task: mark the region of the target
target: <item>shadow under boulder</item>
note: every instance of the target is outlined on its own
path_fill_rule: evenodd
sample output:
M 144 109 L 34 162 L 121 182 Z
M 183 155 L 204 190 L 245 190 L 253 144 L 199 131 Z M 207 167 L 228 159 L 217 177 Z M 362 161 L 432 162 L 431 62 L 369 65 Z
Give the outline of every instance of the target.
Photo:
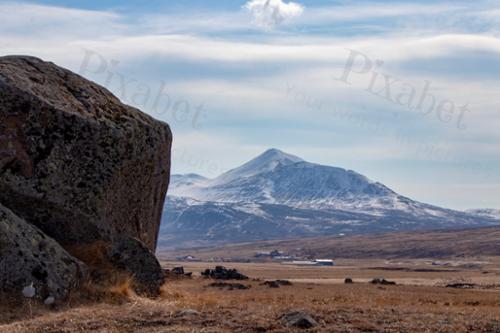
M 160 288 L 165 281 L 165 274 L 160 264 L 155 256 L 143 243 L 136 239 L 130 238 L 123 238 L 115 242 L 108 253 L 109 259 L 112 265 L 121 270 L 128 272 L 133 279 L 133 286 L 134 290 L 137 294 L 152 297 L 158 296 L 160 292 Z

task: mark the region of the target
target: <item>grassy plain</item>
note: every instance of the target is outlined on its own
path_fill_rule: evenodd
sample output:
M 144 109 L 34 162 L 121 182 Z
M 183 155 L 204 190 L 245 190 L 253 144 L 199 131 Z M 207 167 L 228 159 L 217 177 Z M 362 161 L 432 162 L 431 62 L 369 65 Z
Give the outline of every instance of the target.
M 318 322 L 318 326 L 311 328 L 308 332 L 479 332 L 500 332 L 500 259 L 492 257 L 452 260 L 445 266 L 434 266 L 432 260 L 418 259 L 386 260 L 376 259 L 354 260 L 339 260 L 336 267 L 309 267 L 286 265 L 275 263 L 223 263 L 226 267 L 235 268 L 250 276 L 251 280 L 238 282 L 251 287 L 246 290 L 231 290 L 208 287 L 212 281 L 200 277 L 199 272 L 206 268 L 212 268 L 218 263 L 194 262 L 190 263 L 163 261 L 165 267 L 185 266 L 186 271 L 194 272 L 193 279 L 173 279 L 164 284 L 162 298 L 155 300 L 138 298 L 126 290 L 115 290 L 121 297 L 97 303 L 81 302 L 60 305 L 53 309 L 37 306 L 29 310 L 26 305 L 23 311 L 5 308 L 1 309 L 0 332 L 12 333 L 121 332 L 292 332 L 304 330 L 287 326 L 280 318 L 290 310 L 305 310 Z M 293 282 L 292 286 L 273 288 L 262 285 L 263 280 L 287 279 Z M 398 283 L 394 286 L 373 285 L 367 282 L 375 277 L 383 277 Z M 457 282 L 476 284 L 473 289 L 446 288 L 447 284 Z M 355 284 L 343 284 L 345 277 L 351 277 Z

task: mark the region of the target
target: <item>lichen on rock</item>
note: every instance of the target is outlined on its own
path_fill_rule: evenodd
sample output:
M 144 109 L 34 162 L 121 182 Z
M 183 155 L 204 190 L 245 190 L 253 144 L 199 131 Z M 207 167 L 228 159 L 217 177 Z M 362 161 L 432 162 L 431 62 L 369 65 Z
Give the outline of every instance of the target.
M 137 238 L 146 244 L 151 251 L 155 250 L 164 200 L 169 180 L 172 135 L 168 125 L 122 103 L 106 89 L 56 65 L 31 57 L 12 56 L 0 58 L 0 202 L 30 223 L 35 225 L 62 244 L 91 243 L 99 239 L 125 235 Z
M 22 289 L 33 284 L 35 291 L 34 299 L 44 300 L 50 297 L 57 299 L 64 299 L 70 291 L 76 288 L 84 281 L 87 269 L 85 265 L 65 251 L 58 243 L 33 226 L 29 224 L 1 205 L 0 206 L 0 289 L 4 293 L 16 294 L 22 298 Z
M 74 248 L 104 242 L 112 248 L 124 239 L 133 239 L 146 250 L 141 252 L 143 257 L 149 256 L 148 262 L 158 262 L 154 255 L 170 173 L 170 154 L 172 135 L 168 125 L 122 103 L 106 89 L 52 63 L 28 56 L 0 56 L 0 203 L 6 212 L 2 216 L 0 241 L 2 273 L 0 288 L 11 289 L 22 288 L 32 277 L 36 288 L 42 290 L 45 297 L 65 295 L 65 291 L 75 280 L 75 267 L 80 267 L 76 259 L 66 252 Z M 163 273 L 159 264 L 146 268 L 133 265 L 129 267 L 133 276 L 140 277 L 155 269 L 154 276 Z M 37 247 L 48 242 L 51 248 L 46 251 Z M 25 259 L 27 267 L 21 268 Z M 13 271 L 19 269 L 19 276 Z

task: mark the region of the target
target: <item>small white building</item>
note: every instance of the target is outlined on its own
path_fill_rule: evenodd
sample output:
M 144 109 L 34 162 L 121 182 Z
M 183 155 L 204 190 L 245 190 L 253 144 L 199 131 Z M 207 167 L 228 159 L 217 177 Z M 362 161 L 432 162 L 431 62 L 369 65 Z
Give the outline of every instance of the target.
M 318 264 L 314 261 L 300 260 L 294 260 L 296 261 L 282 262 L 282 264 L 289 265 L 306 266 L 314 266 Z
M 334 266 L 334 261 L 331 259 L 316 259 L 315 262 L 317 265 L 322 266 Z
M 299 266 L 334 266 L 334 261 L 330 259 L 317 259 L 313 260 L 303 260 L 301 261 L 297 260 L 285 262 L 282 262 L 282 264 L 296 265 Z

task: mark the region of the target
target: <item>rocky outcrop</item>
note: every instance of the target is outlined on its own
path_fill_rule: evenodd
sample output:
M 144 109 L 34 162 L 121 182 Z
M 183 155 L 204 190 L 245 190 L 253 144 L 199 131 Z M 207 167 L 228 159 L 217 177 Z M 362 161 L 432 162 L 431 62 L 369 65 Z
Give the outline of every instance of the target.
M 396 285 L 396 282 L 392 281 L 389 281 L 383 278 L 374 278 L 371 282 L 371 284 L 380 285 Z
M 276 280 L 272 281 L 266 281 L 260 285 L 265 285 L 271 288 L 279 288 L 282 286 L 291 286 L 292 284 L 290 281 L 286 280 Z
M 35 287 L 47 294 L 62 296 L 75 280 L 79 265 L 64 249 L 77 255 L 73 249 L 89 247 L 93 244 L 104 244 L 114 251 L 111 255 L 114 264 L 125 267 L 136 280 L 138 288 L 149 294 L 157 293 L 164 274 L 153 253 L 156 247 L 162 211 L 169 180 L 172 134 L 168 125 L 156 120 L 134 108 L 124 105 L 106 89 L 54 64 L 26 56 L 0 57 L 0 204 L 12 211 L 1 225 L 1 264 L 11 265 L 12 275 L 4 276 L 3 266 L 0 287 L 17 288 L 29 282 L 29 272 L 35 280 Z M 25 262 L 26 268 L 15 275 L 13 269 L 21 267 Z M 50 244 L 46 251 L 39 244 Z M 123 251 L 121 257 L 117 258 L 117 251 Z
M 140 295 L 151 296 L 155 296 L 159 295 L 161 287 L 165 280 L 165 275 L 158 261 L 153 253 L 141 242 L 133 238 L 124 238 L 116 242 L 110 250 L 108 254 L 110 262 L 118 269 L 128 272 L 133 278 L 134 282 L 133 287 L 135 292 Z
M 169 180 L 171 133 L 167 124 L 157 121 L 136 109 L 123 104 L 106 89 L 55 65 L 32 57 L 0 57 L 0 203 L 62 244 L 91 243 L 102 238 L 109 239 L 125 235 L 139 239 L 151 250 L 155 250 L 163 204 Z
M 309 329 L 318 325 L 318 323 L 312 316 L 307 313 L 303 311 L 291 311 L 282 315 L 281 319 L 287 326 L 291 326 L 302 329 Z
M 34 289 L 34 297 L 43 300 L 54 298 L 55 300 L 65 298 L 69 292 L 83 282 L 86 271 L 85 265 L 67 253 L 59 244 L 35 227 L 27 223 L 0 204 L 0 290 L 5 293 L 16 294 L 21 298 L 23 289 L 32 285 Z
M 228 269 L 222 266 L 216 266 L 215 269 L 206 269 L 205 271 L 201 272 L 201 275 L 206 278 L 209 278 L 221 280 L 248 280 L 248 277 L 242 274 L 235 269 Z

